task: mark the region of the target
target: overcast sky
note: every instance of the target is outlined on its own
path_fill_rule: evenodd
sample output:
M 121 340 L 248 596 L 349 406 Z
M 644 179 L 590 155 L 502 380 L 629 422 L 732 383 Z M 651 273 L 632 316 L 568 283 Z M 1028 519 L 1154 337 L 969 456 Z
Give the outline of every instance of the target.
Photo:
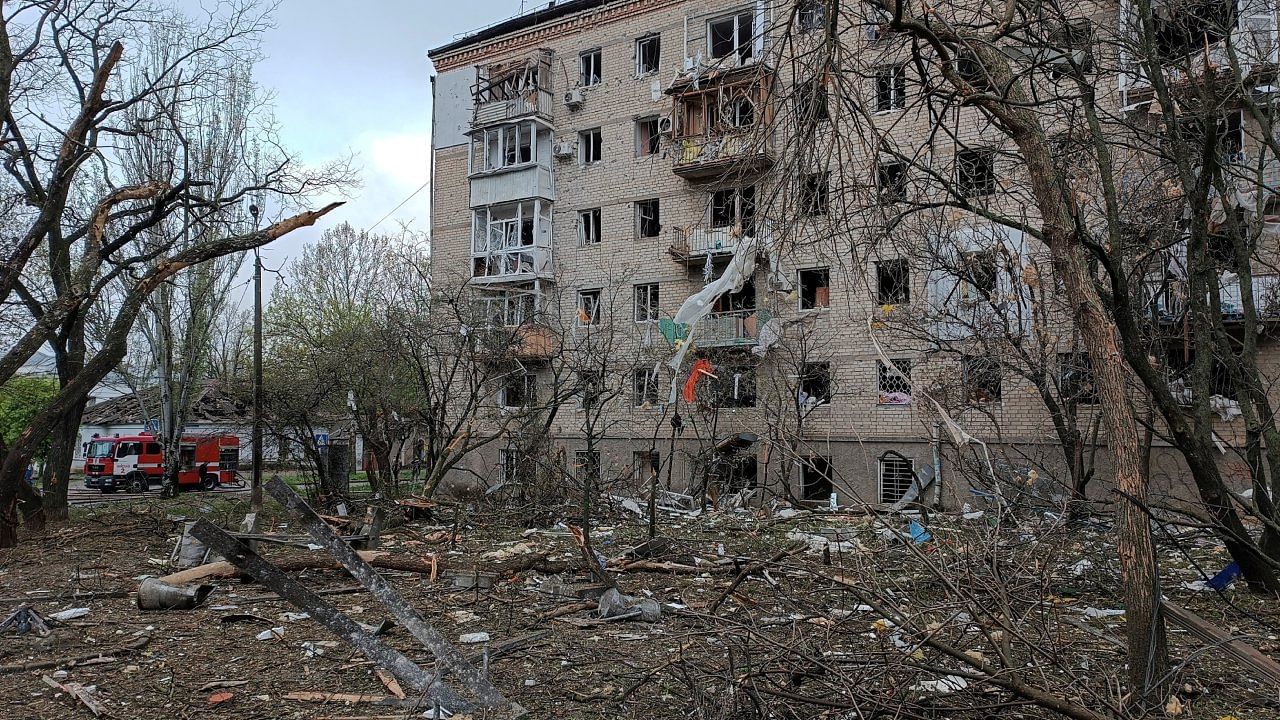
M 364 183 L 346 205 L 333 213 L 316 228 L 298 231 L 274 244 L 264 253 L 268 266 L 279 266 L 285 258 L 295 256 L 303 243 L 314 241 L 325 227 L 345 221 L 368 229 L 428 181 L 431 107 L 430 66 L 426 52 L 464 33 L 520 13 L 521 0 L 358 0 L 282 0 L 275 14 L 276 27 L 263 40 L 267 58 L 258 66 L 256 76 L 262 87 L 275 91 L 275 104 L 285 143 L 308 163 L 320 163 L 354 152 Z M 398 230 L 397 221 L 412 222 L 414 230 L 428 230 L 428 187 L 379 225 L 378 230 Z

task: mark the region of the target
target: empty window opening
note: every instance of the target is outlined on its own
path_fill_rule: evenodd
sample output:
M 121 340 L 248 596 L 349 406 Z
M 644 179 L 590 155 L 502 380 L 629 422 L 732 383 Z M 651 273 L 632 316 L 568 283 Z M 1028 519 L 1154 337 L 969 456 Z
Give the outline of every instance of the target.
M 481 69 L 481 75 L 489 75 L 489 77 L 479 77 L 477 83 L 472 89 L 477 102 L 503 101 L 527 97 L 529 93 L 540 89 L 539 80 L 539 65 L 525 62 L 519 67 L 511 70 L 507 64 L 495 67 Z
M 713 313 L 742 312 L 756 309 L 756 292 L 753 280 L 747 280 L 738 292 L 725 293 L 717 298 L 713 305 Z
M 1178 59 L 1194 53 L 1202 52 L 1206 46 L 1220 42 L 1230 35 L 1237 25 L 1237 3 L 1233 0 L 1187 0 L 1183 2 L 1152 2 L 1155 28 L 1154 41 L 1158 55 L 1164 58 Z
M 878 69 L 875 74 L 876 92 L 876 108 L 878 112 L 886 112 L 905 108 L 906 86 L 906 65 L 896 65 Z
M 829 94 L 825 83 L 821 80 L 813 80 L 800 87 L 796 95 L 797 116 L 801 121 L 810 123 L 829 120 Z
M 503 406 L 509 408 L 522 408 L 532 406 L 536 401 L 536 375 L 532 373 L 515 372 L 505 376 L 501 392 L 500 402 Z
M 800 310 L 811 310 L 830 307 L 830 274 L 828 268 L 815 268 L 798 271 Z
M 599 207 L 580 211 L 578 224 L 579 238 L 580 244 L 587 245 L 600 243 L 602 238 L 602 211 Z
M 708 48 L 710 56 L 714 59 L 722 59 L 733 55 L 740 61 L 746 61 L 754 57 L 754 12 L 746 11 L 737 14 L 712 20 L 708 24 Z
M 658 116 L 653 116 L 636 120 L 636 150 L 637 156 L 647 156 L 659 154 L 660 149 L 660 133 L 659 120 Z
M 800 197 L 803 212 L 808 215 L 822 215 L 827 213 L 829 208 L 829 172 L 822 172 L 806 175 L 803 179 Z
M 1052 28 L 1049 33 L 1048 40 L 1050 46 L 1056 52 L 1050 59 L 1050 75 L 1055 77 L 1074 72 L 1090 72 L 1093 68 L 1093 52 L 1095 41 L 1092 23 L 1087 18 L 1067 21 Z
M 907 199 L 907 169 L 905 163 L 898 161 L 882 161 L 877 164 L 877 183 L 881 202 L 886 204 L 902 202 Z
M 593 164 L 601 161 L 602 157 L 602 133 L 601 128 L 594 128 L 589 130 L 583 131 L 579 134 L 580 161 L 584 164 Z
M 827 4 L 825 0 L 801 0 L 797 4 L 797 22 L 802 32 L 808 32 L 824 28 L 827 20 Z
M 649 199 L 636 202 L 636 213 L 637 235 L 642 238 L 651 238 L 658 237 L 661 231 L 660 210 L 660 203 L 658 199 Z
M 713 192 L 710 207 L 710 224 L 712 228 L 736 228 L 742 236 L 750 236 L 754 234 L 755 186 L 744 186 L 737 188 L 727 188 Z
M 990 356 L 975 356 L 967 355 L 962 357 L 962 374 L 968 402 L 972 404 L 992 403 L 1000 401 L 1002 388 L 1002 371 L 998 359 Z
M 829 457 L 817 456 L 813 456 L 802 459 L 801 486 L 802 499 L 809 501 L 824 501 L 829 499 L 833 491 L 831 462 Z
M 659 393 L 658 380 L 653 370 L 649 369 L 641 369 L 633 371 L 633 406 L 638 407 L 651 407 L 659 405 Z
M 879 459 L 879 502 L 883 504 L 892 504 L 902 500 L 910 489 L 914 476 L 914 460 L 887 454 Z
M 814 363 L 802 363 L 797 400 L 802 407 L 810 407 L 831 402 L 832 395 L 831 370 L 829 362 L 816 362 Z
M 754 454 L 731 455 L 728 459 L 727 475 L 725 485 L 728 492 L 733 493 L 748 489 L 759 487 L 758 466 L 758 460 Z
M 636 42 L 636 59 L 637 65 L 636 70 L 638 77 L 659 71 L 661 57 L 661 37 L 655 34 L 639 38 Z
M 602 53 L 600 49 L 596 48 L 582 53 L 579 58 L 580 70 L 580 86 L 592 86 L 600 83 L 602 78 Z
M 968 304 L 993 302 L 996 296 L 998 283 L 998 268 L 996 252 L 989 250 L 962 253 L 961 258 L 962 272 L 961 301 Z
M 656 322 L 659 318 L 659 305 L 660 299 L 659 284 L 655 283 L 635 285 L 634 290 L 634 318 L 636 322 Z
M 995 193 L 995 152 L 990 150 L 973 150 L 966 149 L 956 152 L 956 177 L 959 194 L 965 197 L 978 197 Z
M 633 478 L 638 481 L 649 481 L 660 472 L 661 464 L 660 452 L 656 451 L 633 451 L 632 459 Z
M 578 325 L 590 325 L 599 323 L 601 316 L 601 289 L 592 289 L 579 291 L 577 301 Z
M 910 301 L 910 271 L 907 259 L 901 258 L 876 262 L 877 300 L 882 305 L 896 305 L 905 304 Z
M 1074 353 L 1062 353 L 1058 354 L 1059 368 L 1059 391 L 1064 401 L 1090 405 L 1098 403 L 1098 395 L 1095 383 L 1091 359 L 1087 353 L 1078 352 Z
M 754 407 L 756 403 L 756 366 L 749 362 L 725 362 L 717 365 L 714 370 L 715 378 L 708 378 L 707 385 L 710 391 L 711 406 L 721 408 L 737 408 Z
M 878 405 L 903 405 L 910 404 L 912 400 L 911 361 L 907 359 L 892 359 L 892 368 L 881 360 L 877 360 L 878 392 Z
M 579 409 L 588 410 L 596 408 L 600 403 L 603 391 L 602 380 L 599 373 L 592 371 L 582 371 L 578 373 L 579 387 L 577 392 Z

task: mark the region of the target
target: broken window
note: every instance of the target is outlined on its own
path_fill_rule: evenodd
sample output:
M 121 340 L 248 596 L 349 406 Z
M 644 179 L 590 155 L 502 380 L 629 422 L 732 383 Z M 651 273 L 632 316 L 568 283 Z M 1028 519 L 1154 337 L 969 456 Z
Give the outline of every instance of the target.
M 522 408 L 532 406 L 536 401 L 536 375 L 532 373 L 518 372 L 512 372 L 505 377 L 500 393 L 500 402 L 503 407 L 512 408 Z
M 893 455 L 887 454 L 879 459 L 879 502 L 883 504 L 892 504 L 902 500 L 910 489 L 914 479 L 914 460 L 900 457 Z
M 968 402 L 974 404 L 997 402 L 1001 399 L 1001 367 L 999 361 L 994 357 L 982 355 L 983 356 L 964 355 L 962 359 L 962 374 Z
M 636 70 L 637 76 L 642 76 L 659 71 L 661 52 L 661 37 L 657 33 L 637 39 L 636 44 Z
M 878 391 L 878 405 L 903 405 L 910 404 L 912 400 L 911 365 L 911 359 L 892 359 L 892 368 L 881 360 L 877 360 Z
M 797 23 L 802 33 L 821 29 L 826 26 L 827 10 L 827 3 L 823 0 L 799 0 L 796 11 Z
M 661 231 L 660 212 L 660 203 L 658 199 L 649 199 L 636 202 L 636 213 L 637 235 L 642 238 L 649 238 L 658 237 Z
M 905 108 L 906 85 L 906 65 L 896 65 L 878 69 L 875 74 L 876 94 L 876 112 L 885 112 Z
M 877 183 L 881 202 L 887 204 L 902 202 L 907 199 L 907 168 L 905 163 L 899 161 L 881 160 L 877 165 Z
M 638 369 L 633 372 L 633 406 L 638 407 L 651 407 L 659 404 L 659 391 L 658 382 L 653 369 Z
M 656 322 L 659 318 L 659 285 L 654 283 L 634 285 L 634 318 L 636 322 Z
M 961 286 L 961 301 L 968 304 L 993 302 L 997 293 L 998 279 L 998 269 L 996 252 L 989 250 L 962 253 L 961 258 L 962 281 Z
M 712 20 L 708 23 L 708 54 L 714 59 L 721 59 L 734 56 L 740 61 L 746 61 L 754 57 L 754 12 L 744 11 L 736 14 Z
M 828 92 L 825 82 L 821 80 L 813 80 L 802 85 L 796 93 L 795 97 L 797 116 L 801 122 L 813 123 L 829 119 Z
M 533 122 L 521 122 L 502 127 L 487 129 L 473 140 L 483 150 L 482 165 L 483 170 L 489 171 L 532 162 L 536 159 L 537 127 Z
M 734 188 L 727 188 L 713 192 L 710 209 L 710 224 L 712 228 L 738 228 L 743 236 L 754 235 L 755 188 L 753 185 Z
M 703 93 L 695 93 L 680 97 L 678 106 L 679 118 L 679 131 L 680 137 L 693 137 L 700 136 L 707 132 L 708 128 L 707 116 L 709 104 L 707 95 Z
M 802 211 L 808 215 L 821 215 L 826 214 L 829 208 L 829 172 L 807 174 L 803 179 L 800 196 Z
M 632 456 L 633 479 L 640 481 L 648 481 L 658 474 L 660 469 L 661 464 L 660 453 L 656 450 L 652 451 L 633 451 Z
M 728 492 L 735 493 L 744 490 L 758 487 L 759 483 L 757 457 L 753 454 L 734 454 L 728 460 L 728 476 L 725 484 Z
M 798 273 L 800 310 L 811 310 L 830 307 L 830 299 L 829 269 L 825 267 L 801 270 Z
M 1227 38 L 1237 25 L 1237 3 L 1233 0 L 1183 0 L 1178 2 L 1166 1 L 1152 3 L 1155 29 L 1154 41 L 1158 55 L 1163 58 L 1179 59 L 1196 52 L 1201 52 L 1208 46 L 1219 42 Z
M 995 152 L 990 150 L 981 150 L 961 149 L 956 154 L 956 179 L 958 193 L 965 197 L 977 197 L 990 195 L 995 192 Z
M 716 367 L 714 379 L 709 377 L 710 403 L 713 407 L 724 408 L 735 408 L 754 407 L 756 403 L 756 367 L 752 362 L 723 362 Z
M 801 486 L 802 499 L 809 501 L 827 501 L 833 492 L 831 461 L 829 457 L 819 456 L 812 456 L 802 459 Z
M 713 313 L 740 312 L 756 309 L 756 294 L 754 282 L 748 279 L 739 291 L 726 293 L 717 298 L 713 305 Z
M 578 325 L 590 325 L 599 323 L 601 316 L 601 289 L 592 289 L 579 291 L 577 301 Z
M 578 232 L 580 245 L 600 244 L 602 237 L 602 208 L 593 208 L 586 210 L 580 211 L 578 219 Z
M 595 408 L 600 402 L 603 389 L 600 373 L 590 371 L 579 372 L 578 405 L 579 409 L 586 410 Z
M 580 162 L 583 164 L 593 164 L 602 161 L 602 133 L 601 128 L 593 128 L 579 133 Z
M 600 454 L 595 451 L 580 450 L 575 452 L 574 475 L 581 482 L 597 483 L 601 478 L 601 471 Z
M 750 128 L 755 122 L 755 105 L 751 97 L 744 92 L 739 91 L 732 93 L 722 107 L 721 124 L 724 128 L 735 129 L 743 129 Z
M 539 65 L 520 61 L 518 68 L 511 68 L 510 64 L 504 64 L 481 69 L 477 84 L 471 89 L 478 103 L 519 99 L 539 88 Z
M 580 73 L 580 79 L 579 84 L 584 87 L 599 84 L 602 78 L 602 49 L 596 48 L 581 53 L 579 57 Z
M 1072 353 L 1058 353 L 1059 369 L 1059 390 L 1063 400 L 1080 404 L 1097 404 L 1098 400 L 1091 359 L 1087 353 L 1076 352 Z
M 514 289 L 488 292 L 482 295 L 485 316 L 493 326 L 504 326 L 513 327 L 534 321 L 536 312 L 536 296 L 531 286 L 527 289 Z
M 1048 34 L 1048 43 L 1054 52 L 1049 59 L 1050 72 L 1054 77 L 1073 72 L 1089 72 L 1092 68 L 1092 55 L 1094 43 L 1094 36 L 1092 24 L 1087 18 L 1067 21 L 1052 28 Z
M 809 407 L 830 402 L 832 397 L 830 364 L 826 362 L 802 363 L 799 380 L 798 401 L 801 407 Z
M 910 301 L 910 273 L 908 261 L 903 258 L 888 260 L 876 262 L 877 300 L 882 305 L 896 305 L 905 304 Z
M 660 149 L 660 139 L 659 118 L 655 116 L 637 119 L 636 124 L 636 156 L 647 156 L 659 154 Z

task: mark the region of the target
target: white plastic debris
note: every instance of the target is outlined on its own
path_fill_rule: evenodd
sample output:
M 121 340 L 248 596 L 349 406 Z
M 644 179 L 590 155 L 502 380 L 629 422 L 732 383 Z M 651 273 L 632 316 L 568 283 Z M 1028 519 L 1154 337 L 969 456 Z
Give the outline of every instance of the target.
M 931 693 L 944 694 L 963 690 L 968 687 L 968 683 L 963 677 L 951 675 L 947 675 L 940 679 L 936 680 L 924 680 L 911 687 L 912 690 Z
M 289 622 L 296 622 L 308 619 L 310 618 L 309 613 L 287 612 L 283 615 Z
M 478 632 L 474 633 L 468 633 L 460 635 L 459 642 L 463 644 L 476 644 L 485 643 L 490 641 L 490 635 L 486 632 Z
M 285 632 L 285 628 L 281 626 L 262 631 L 255 636 L 256 639 L 260 641 L 276 640 L 283 639 Z
M 1089 570 L 1093 568 L 1093 564 L 1088 558 L 1079 560 L 1072 568 L 1073 575 L 1079 577 Z
M 87 616 L 90 612 L 90 608 L 73 608 L 51 614 L 47 618 L 59 622 L 65 622 Z
M 1087 617 L 1093 619 L 1122 616 L 1126 613 L 1121 609 L 1102 609 L 1091 606 L 1084 608 L 1077 608 L 1077 611 L 1082 613 Z

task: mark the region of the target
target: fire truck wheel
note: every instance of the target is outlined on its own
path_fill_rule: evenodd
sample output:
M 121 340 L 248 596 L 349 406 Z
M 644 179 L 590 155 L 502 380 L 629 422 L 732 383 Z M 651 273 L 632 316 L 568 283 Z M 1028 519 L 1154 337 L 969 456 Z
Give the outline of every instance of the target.
M 141 473 L 132 473 L 127 479 L 129 492 L 134 493 L 142 493 L 148 491 L 148 484 L 146 476 Z
M 203 477 L 200 486 L 202 490 L 209 491 L 216 489 L 219 485 L 219 480 L 217 475 L 212 473 L 206 473 Z

